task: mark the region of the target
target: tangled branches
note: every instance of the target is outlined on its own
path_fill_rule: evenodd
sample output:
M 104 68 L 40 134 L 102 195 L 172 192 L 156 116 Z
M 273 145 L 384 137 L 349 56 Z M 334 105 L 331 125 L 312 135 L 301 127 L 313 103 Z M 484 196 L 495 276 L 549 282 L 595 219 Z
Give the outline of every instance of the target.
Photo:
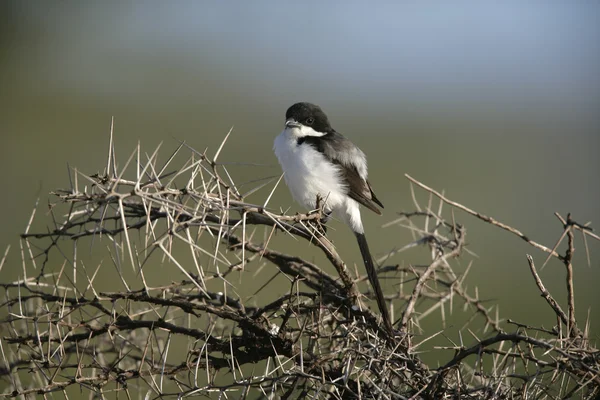
M 262 395 L 271 398 L 521 398 L 592 397 L 600 394 L 600 355 L 576 321 L 572 263 L 574 230 L 597 240 L 591 229 L 568 218 L 560 220 L 570 247 L 564 255 L 533 241 L 514 229 L 454 202 L 410 177 L 416 211 L 402 214 L 394 223 L 410 229 L 416 239 L 398 251 L 421 245 L 428 246 L 431 257 L 428 265 L 380 266 L 380 278 L 399 276 L 403 284 L 386 299 L 401 306 L 395 337 L 389 338 L 366 303 L 371 293 L 361 293 L 358 284 L 366 277 L 353 275 L 320 226 L 321 210 L 289 216 L 268 206 L 277 181 L 261 206 L 247 200 L 250 195 L 274 182 L 267 180 L 244 195 L 219 157 L 226 140 L 211 158 L 182 144 L 161 166 L 158 161 L 159 149 L 147 156 L 137 147 L 122 168 L 117 167 L 112 136 L 107 165 L 102 174 L 86 175 L 76 171 L 70 188 L 53 193 L 60 201 L 49 206 L 53 226 L 45 232 L 31 232 L 31 223 L 22 237 L 23 279 L 1 283 L 5 290 L 4 308 L 9 311 L 3 322 L 1 377 L 8 387 L 0 396 L 30 398 L 51 393 L 85 391 L 102 396 L 117 392 L 153 398 L 223 395 L 241 397 Z M 565 313 L 541 282 L 531 255 L 527 259 L 538 288 L 558 318 L 557 328 L 550 330 L 513 323 L 506 325 L 463 285 L 467 275 L 456 273 L 452 262 L 466 251 L 464 226 L 441 215 L 445 204 L 513 233 L 564 263 L 567 273 L 568 308 Z M 462 302 L 487 337 L 452 346 L 454 355 L 434 369 L 420 360 L 417 353 L 431 337 L 416 341 L 413 335 L 421 320 L 436 310 L 443 310 L 447 301 Z M 273 237 L 283 242 L 307 241 L 335 268 L 335 276 L 302 255 L 279 250 Z M 101 252 L 100 242 L 105 242 L 114 270 L 99 260 L 94 271 L 89 271 L 79 249 L 88 242 L 93 253 Z M 277 273 L 249 296 L 242 288 L 266 273 L 265 264 L 276 266 Z M 418 205 L 415 185 L 429 194 L 428 207 Z M 187 150 L 190 156 L 172 172 L 166 172 Z M 158 278 L 151 271 L 169 271 Z

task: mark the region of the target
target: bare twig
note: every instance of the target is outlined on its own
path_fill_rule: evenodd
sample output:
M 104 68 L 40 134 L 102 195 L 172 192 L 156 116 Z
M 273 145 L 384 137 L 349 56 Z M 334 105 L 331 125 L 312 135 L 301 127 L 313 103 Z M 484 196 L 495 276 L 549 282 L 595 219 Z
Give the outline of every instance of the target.
M 545 246 L 533 241 L 518 230 L 494 219 L 471 209 L 449 199 L 433 189 L 421 183 L 407 174 L 404 175 L 412 182 L 431 193 L 432 193 L 440 199 L 450 205 L 468 213 L 484 221 L 516 235 L 534 247 L 552 255 L 562 261 L 564 257 Z
M 560 319 L 563 324 L 568 325 L 569 323 L 568 319 L 566 315 L 563 311 L 558 303 L 554 299 L 545 287 L 538 274 L 535 267 L 534 261 L 532 256 L 528 254 L 526 256 L 533 276 L 537 286 L 540 290 L 542 296 L 548 303 L 552 308 Z

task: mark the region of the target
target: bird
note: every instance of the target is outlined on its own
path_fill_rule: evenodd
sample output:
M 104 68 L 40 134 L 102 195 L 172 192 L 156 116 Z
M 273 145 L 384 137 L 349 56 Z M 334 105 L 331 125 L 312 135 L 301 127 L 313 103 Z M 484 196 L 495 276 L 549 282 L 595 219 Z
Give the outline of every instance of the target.
M 361 205 L 381 216 L 384 206 L 376 196 L 368 180 L 366 155 L 351 141 L 333 128 L 325 112 L 317 105 L 301 101 L 289 107 L 286 112 L 284 130 L 275 138 L 273 150 L 284 172 L 284 179 L 295 201 L 307 209 L 312 211 L 318 207 L 317 198 L 324 199 L 323 209 L 326 215 L 334 214 L 348 225 L 356 237 L 370 283 L 374 290 L 378 306 L 388 333 L 393 335 L 393 327 L 367 242 L 361 217 L 360 207 Z

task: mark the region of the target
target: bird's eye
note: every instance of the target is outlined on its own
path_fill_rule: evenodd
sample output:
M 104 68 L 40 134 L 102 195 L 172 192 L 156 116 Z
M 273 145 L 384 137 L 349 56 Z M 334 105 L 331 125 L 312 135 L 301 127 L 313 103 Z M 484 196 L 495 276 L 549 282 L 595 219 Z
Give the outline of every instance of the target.
M 312 117 L 308 117 L 310 118 L 307 118 L 305 122 L 306 122 L 307 125 L 312 125 L 314 123 L 315 119 Z

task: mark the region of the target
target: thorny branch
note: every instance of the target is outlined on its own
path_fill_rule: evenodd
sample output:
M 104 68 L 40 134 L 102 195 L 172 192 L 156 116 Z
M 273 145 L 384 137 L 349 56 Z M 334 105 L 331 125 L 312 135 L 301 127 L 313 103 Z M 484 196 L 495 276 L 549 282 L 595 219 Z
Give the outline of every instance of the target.
M 377 316 L 367 306 L 358 286 L 366 276 L 353 276 L 321 226 L 323 216 L 320 209 L 304 214 L 288 215 L 268 205 L 280 179 L 254 180 L 256 186 L 245 194 L 234 180 L 230 165 L 219 161 L 229 134 L 212 157 L 181 144 L 162 165 L 158 160 L 160 146 L 151 154 L 142 153 L 140 145 L 119 168 L 111 129 L 108 159 L 104 172 L 88 176 L 76 170 L 69 189 L 52 193 L 60 201 L 49 204 L 50 227 L 45 231 L 33 231 L 34 211 L 21 240 L 22 277 L 17 281 L 0 283 L 5 291 L 0 370 L 6 388 L 0 396 L 31 398 L 59 391 L 64 394 L 86 392 L 100 396 L 121 391 L 128 397 L 160 398 L 218 394 L 241 397 L 251 394 L 284 398 L 554 398 L 574 396 L 589 398 L 600 395 L 600 354 L 589 339 L 589 329 L 580 329 L 575 318 L 575 290 L 573 282 L 574 230 L 578 230 L 586 237 L 598 239 L 589 226 L 559 216 L 564 233 L 552 249 L 534 241 L 516 229 L 462 205 L 409 176 L 416 211 L 400 213 L 400 218 L 388 224 L 403 227 L 413 233 L 414 241 L 389 254 L 385 260 L 415 246 L 425 246 L 431 255 L 429 264 L 387 265 L 378 269 L 381 279 L 400 277 L 400 285 L 388 287 L 387 301 L 402 310 L 394 339 L 383 334 Z M 494 304 L 487 308 L 478 291 L 466 290 L 467 271 L 460 271 L 455 260 L 467 253 L 466 227 L 456 222 L 454 211 L 461 211 L 514 234 L 548 255 L 565 264 L 568 309 L 566 314 L 539 278 L 532 256 L 526 256 L 535 283 L 559 322 L 553 330 L 512 323 L 504 324 Z M 463 329 L 474 337 L 474 343 L 445 346 L 455 354 L 439 353 L 440 368 L 430 368 L 416 356 L 437 333 L 415 342 L 422 320 L 439 312 L 446 327 L 446 309 L 459 301 L 472 317 Z M 298 240 L 311 242 L 335 269 L 335 276 L 326 272 L 324 261 L 309 260 L 305 246 L 290 254 L 278 247 Z M 80 248 L 90 248 L 92 255 L 105 251 L 115 270 L 105 261 L 88 261 Z M 413 183 L 428 195 L 427 207 L 420 206 Z M 272 186 L 266 200 L 256 201 L 256 192 Z M 563 255 L 557 249 L 566 236 L 568 247 Z M 151 272 L 161 269 L 166 273 L 158 279 Z M 443 208 L 449 206 L 450 216 L 445 218 Z M 0 262 L 0 270 L 7 259 L 6 253 Z M 247 287 L 259 288 L 252 294 Z

